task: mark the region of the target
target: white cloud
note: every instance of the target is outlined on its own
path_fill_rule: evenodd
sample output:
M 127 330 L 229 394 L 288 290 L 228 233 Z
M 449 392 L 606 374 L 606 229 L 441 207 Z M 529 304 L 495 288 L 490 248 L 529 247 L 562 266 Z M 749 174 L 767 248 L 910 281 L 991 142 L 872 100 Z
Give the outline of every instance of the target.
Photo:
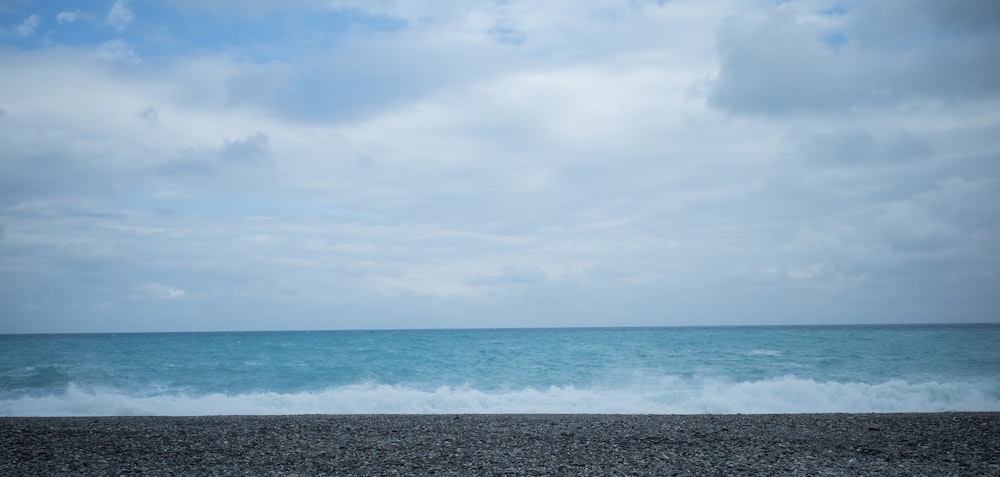
M 796 280 L 803 280 L 812 278 L 824 272 L 827 267 L 826 263 L 819 263 L 817 264 L 812 264 L 804 266 L 794 266 L 789 268 L 788 273 L 789 277 Z
M 127 0 L 116 0 L 107 13 L 107 24 L 117 30 L 122 30 L 133 21 L 134 17 L 133 13 L 128 7 Z
M 137 286 L 138 290 L 147 296 L 160 299 L 175 300 L 182 299 L 187 295 L 186 291 L 175 287 L 162 285 L 154 282 Z
M 82 16 L 81 11 L 78 9 L 74 11 L 63 11 L 57 14 L 56 19 L 58 24 L 69 23 L 74 23 Z
M 103 43 L 97 48 L 96 52 L 99 57 L 110 60 L 121 61 L 139 61 L 139 57 L 135 54 L 135 47 L 124 40 L 120 39 L 113 39 Z
M 33 14 L 25 18 L 23 22 L 14 26 L 9 29 L 0 29 L 0 38 L 5 37 L 9 37 L 22 38 L 32 36 L 40 24 L 40 18 L 38 14 Z
M 948 96 L 963 83 L 946 75 L 935 89 L 893 79 L 905 62 L 891 58 L 885 68 L 860 68 L 887 52 L 887 39 L 855 22 L 864 9 L 834 19 L 817 13 L 822 3 L 785 2 L 782 7 L 679 0 L 660 5 L 648 2 L 367 3 L 335 4 L 404 20 L 385 31 L 360 28 L 333 33 L 305 28 L 264 48 L 251 44 L 171 49 L 168 36 L 109 40 L 93 55 L 94 45 L 0 51 L 0 103 L 7 112 L 0 120 L 0 220 L 3 224 L 1 277 L 17 277 L 0 313 L 31 299 L 51 314 L 107 302 L 101 320 L 173 306 L 187 306 L 182 328 L 250 326 L 225 315 L 253 317 L 261 327 L 341 327 L 458 326 L 858 321 L 858 310 L 881 320 L 984 319 L 995 300 L 981 280 L 999 267 L 997 202 L 998 100 L 990 90 Z M 974 25 L 949 39 L 959 51 L 974 51 L 990 30 Z M 957 311 L 945 317 L 898 312 L 905 299 L 932 311 L 954 305 Z M 866 87 L 897 83 L 906 93 L 884 100 L 871 95 Z M 833 49 L 817 34 L 843 28 L 849 41 Z M 258 2 L 258 14 L 288 15 L 288 7 Z M 164 300 L 120 300 L 115 289 Z M 917 49 L 903 56 L 921 62 L 934 51 Z M 266 322 L 278 307 L 295 321 Z M 915 293 L 935 286 L 948 288 L 950 295 Z M 325 39 L 292 51 L 301 37 Z M 148 277 L 167 277 L 185 289 L 153 282 Z M 56 311 L 51 295 L 58 290 L 66 306 Z M 136 50 L 158 55 L 139 63 Z

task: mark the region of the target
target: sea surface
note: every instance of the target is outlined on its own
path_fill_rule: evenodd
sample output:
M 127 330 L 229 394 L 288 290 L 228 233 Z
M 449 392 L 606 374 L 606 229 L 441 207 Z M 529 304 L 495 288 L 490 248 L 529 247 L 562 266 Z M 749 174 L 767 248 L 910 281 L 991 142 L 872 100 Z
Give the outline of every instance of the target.
M 851 326 L 521 329 L 105 334 L 0 335 L 0 416 L 368 413 L 752 413 L 1000 411 L 1000 325 L 915 325 L 911 326 Z

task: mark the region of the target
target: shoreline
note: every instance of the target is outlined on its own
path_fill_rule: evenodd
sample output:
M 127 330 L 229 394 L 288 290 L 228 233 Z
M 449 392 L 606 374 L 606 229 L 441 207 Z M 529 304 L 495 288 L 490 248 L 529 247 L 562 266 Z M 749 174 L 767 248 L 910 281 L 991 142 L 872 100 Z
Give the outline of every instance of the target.
M 485 475 L 1000 475 L 1000 412 L 947 412 L 943 413 L 857 414 L 717 414 L 677 415 L 591 414 L 384 414 L 251 416 L 247 415 L 177 417 L 145 416 L 83 417 L 0 417 L 0 474 L 9 475 Z

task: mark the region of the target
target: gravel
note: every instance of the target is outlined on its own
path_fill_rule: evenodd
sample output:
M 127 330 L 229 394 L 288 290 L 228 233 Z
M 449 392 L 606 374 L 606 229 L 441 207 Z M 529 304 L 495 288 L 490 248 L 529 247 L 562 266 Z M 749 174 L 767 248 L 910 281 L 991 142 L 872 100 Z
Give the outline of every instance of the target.
M 912 414 L 661 415 L 329 415 L 167 417 L 0 417 L 0 475 L 243 475 L 266 476 L 361 475 L 817 475 L 1000 476 L 1000 413 L 922 413 Z

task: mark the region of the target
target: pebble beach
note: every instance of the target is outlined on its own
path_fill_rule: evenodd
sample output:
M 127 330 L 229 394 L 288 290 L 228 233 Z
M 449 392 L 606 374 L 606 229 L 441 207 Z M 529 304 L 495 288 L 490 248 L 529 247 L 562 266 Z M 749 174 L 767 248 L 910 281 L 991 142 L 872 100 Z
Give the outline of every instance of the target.
M 1000 475 L 1000 413 L 924 413 L 916 414 L 656 415 L 324 415 L 159 417 L 0 417 L 0 475 L 257 475 L 282 476 L 343 475 L 908 475 Z

